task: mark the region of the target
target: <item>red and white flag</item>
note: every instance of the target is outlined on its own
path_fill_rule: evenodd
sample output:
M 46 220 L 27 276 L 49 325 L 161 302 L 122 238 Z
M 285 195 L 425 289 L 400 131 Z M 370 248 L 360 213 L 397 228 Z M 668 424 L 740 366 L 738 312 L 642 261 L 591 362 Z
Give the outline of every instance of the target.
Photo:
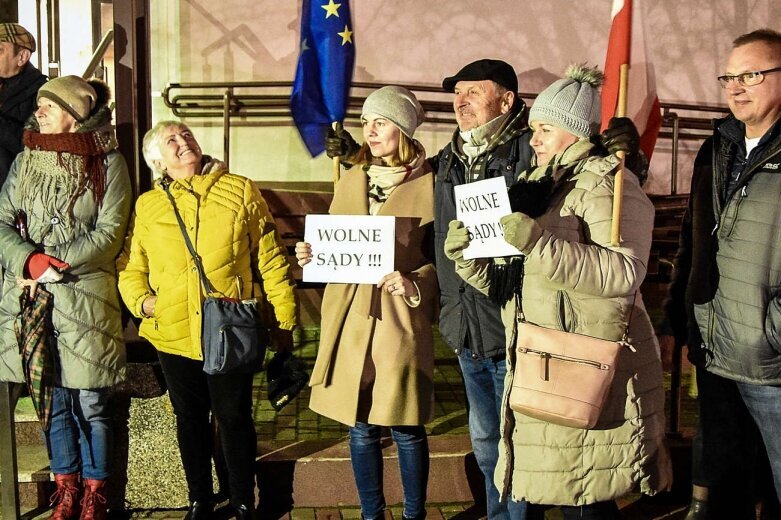
M 659 101 L 656 94 L 655 77 L 652 64 L 647 60 L 644 25 L 638 0 L 613 0 L 611 16 L 612 21 L 604 69 L 605 79 L 601 94 L 602 110 L 602 129 L 606 128 L 617 109 L 620 78 L 620 66 L 625 63 L 630 64 L 628 79 L 628 95 L 626 116 L 632 119 L 641 137 L 641 149 L 650 160 L 661 125 L 661 111 Z

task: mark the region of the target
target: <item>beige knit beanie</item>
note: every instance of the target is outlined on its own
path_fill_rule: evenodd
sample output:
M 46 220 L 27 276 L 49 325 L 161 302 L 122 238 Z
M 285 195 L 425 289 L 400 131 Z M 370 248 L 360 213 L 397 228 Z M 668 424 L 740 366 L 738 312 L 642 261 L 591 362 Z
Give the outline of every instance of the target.
M 528 119 L 530 123 L 535 122 L 547 123 L 563 129 L 576 136 L 586 138 L 598 133 L 601 119 L 601 106 L 599 88 L 603 84 L 604 76 L 597 68 L 591 68 L 582 63 L 569 66 L 565 74 L 565 78 L 557 80 L 537 96 L 529 113 Z
M 55 102 L 72 115 L 77 121 L 82 122 L 88 117 L 96 102 L 97 95 L 93 87 L 85 80 L 78 76 L 70 75 L 52 79 L 45 83 L 38 91 L 38 98 L 44 97 Z
M 424 110 L 412 92 L 401 86 L 385 86 L 371 93 L 365 100 L 362 111 L 362 116 L 366 114 L 376 114 L 394 123 L 407 137 L 412 138 L 416 129 L 424 119 Z

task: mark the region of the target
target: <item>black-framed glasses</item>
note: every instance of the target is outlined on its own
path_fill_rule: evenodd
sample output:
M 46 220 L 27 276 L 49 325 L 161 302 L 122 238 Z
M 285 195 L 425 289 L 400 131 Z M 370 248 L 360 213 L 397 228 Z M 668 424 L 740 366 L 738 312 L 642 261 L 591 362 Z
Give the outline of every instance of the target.
M 764 79 L 764 75 L 769 73 L 781 71 L 781 67 L 772 68 L 764 70 L 747 72 L 735 75 L 726 75 L 718 76 L 717 78 L 722 88 L 727 88 L 732 81 L 737 81 L 740 86 L 754 86 L 760 84 Z

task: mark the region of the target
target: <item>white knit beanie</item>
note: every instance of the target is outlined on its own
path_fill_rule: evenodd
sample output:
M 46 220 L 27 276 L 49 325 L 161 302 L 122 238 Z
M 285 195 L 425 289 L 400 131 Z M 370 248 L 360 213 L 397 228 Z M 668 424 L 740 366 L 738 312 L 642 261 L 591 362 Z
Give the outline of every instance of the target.
M 416 129 L 422 122 L 424 118 L 424 110 L 412 92 L 401 86 L 385 86 L 371 93 L 364 102 L 362 110 L 362 116 L 368 114 L 376 114 L 394 123 L 407 137 L 412 138 Z
M 565 74 L 565 78 L 557 80 L 537 96 L 529 113 L 528 122 L 536 122 L 547 123 L 565 130 L 578 137 L 586 138 L 598 133 L 601 119 L 601 108 L 599 88 L 603 84 L 604 76 L 597 68 L 591 68 L 583 64 L 569 66 Z

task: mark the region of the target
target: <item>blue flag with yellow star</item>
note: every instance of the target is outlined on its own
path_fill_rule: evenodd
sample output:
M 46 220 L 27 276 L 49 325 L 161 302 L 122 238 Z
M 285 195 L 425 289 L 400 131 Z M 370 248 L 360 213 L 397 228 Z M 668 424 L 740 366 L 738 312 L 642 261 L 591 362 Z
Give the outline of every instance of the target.
M 349 4 L 348 0 L 303 0 L 300 51 L 296 75 L 291 95 L 291 109 L 294 121 L 308 150 L 313 157 L 324 151 L 326 128 L 336 121 L 341 122 L 345 117 L 354 66 L 355 50 Z

